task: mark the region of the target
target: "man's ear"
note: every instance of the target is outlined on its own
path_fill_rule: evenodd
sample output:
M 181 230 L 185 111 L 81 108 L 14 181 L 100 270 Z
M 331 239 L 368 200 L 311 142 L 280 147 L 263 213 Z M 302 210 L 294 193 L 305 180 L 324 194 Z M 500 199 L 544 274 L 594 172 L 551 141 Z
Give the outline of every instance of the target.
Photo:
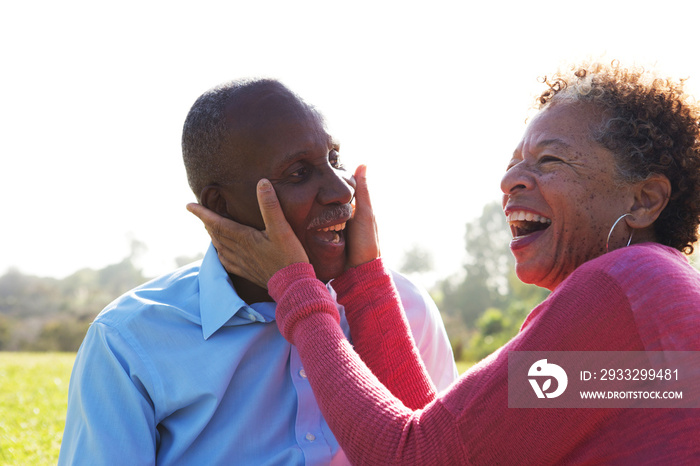
M 200 203 L 204 206 L 222 216 L 230 219 L 227 202 L 225 198 L 222 194 L 219 186 L 213 185 L 207 185 L 202 190 L 200 197 Z
M 636 184 L 633 189 L 634 195 L 634 203 L 630 211 L 632 217 L 627 219 L 627 223 L 633 228 L 641 229 L 648 227 L 654 223 L 668 203 L 671 193 L 671 183 L 665 175 L 657 174 L 653 174 L 647 179 Z

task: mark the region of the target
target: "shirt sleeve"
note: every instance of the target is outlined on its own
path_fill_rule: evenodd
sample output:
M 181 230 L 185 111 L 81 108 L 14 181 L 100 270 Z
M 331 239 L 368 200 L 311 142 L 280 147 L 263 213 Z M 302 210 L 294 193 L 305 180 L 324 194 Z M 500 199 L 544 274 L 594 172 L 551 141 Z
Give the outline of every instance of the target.
M 92 323 L 75 361 L 72 373 L 68 397 L 68 409 L 58 465 L 121 465 L 127 458 L 130 465 L 155 464 L 156 452 L 156 435 L 154 409 L 145 387 L 148 371 L 136 353 L 120 336 L 114 329 L 99 323 Z

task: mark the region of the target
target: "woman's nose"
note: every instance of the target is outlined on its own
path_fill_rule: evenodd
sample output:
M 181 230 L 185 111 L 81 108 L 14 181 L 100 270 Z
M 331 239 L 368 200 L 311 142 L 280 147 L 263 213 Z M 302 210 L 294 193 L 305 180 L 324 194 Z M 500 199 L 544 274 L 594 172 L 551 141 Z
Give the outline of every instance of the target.
M 505 195 L 512 194 L 520 190 L 532 188 L 533 183 L 532 176 L 524 166 L 525 162 L 522 161 L 510 167 L 503 176 L 501 182 L 501 190 Z

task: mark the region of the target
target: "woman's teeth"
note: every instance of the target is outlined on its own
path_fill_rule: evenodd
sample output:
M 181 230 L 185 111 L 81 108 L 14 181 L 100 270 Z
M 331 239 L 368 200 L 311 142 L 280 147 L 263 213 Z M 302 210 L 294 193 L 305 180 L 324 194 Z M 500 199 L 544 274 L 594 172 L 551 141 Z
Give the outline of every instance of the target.
M 515 239 L 548 228 L 551 224 L 551 219 L 530 212 L 522 211 L 515 211 L 507 214 L 507 221 L 511 229 L 512 234 Z
M 523 211 L 516 211 L 508 214 L 507 219 L 508 223 L 511 223 L 519 221 L 536 222 L 547 224 L 551 224 L 551 219 L 529 212 Z

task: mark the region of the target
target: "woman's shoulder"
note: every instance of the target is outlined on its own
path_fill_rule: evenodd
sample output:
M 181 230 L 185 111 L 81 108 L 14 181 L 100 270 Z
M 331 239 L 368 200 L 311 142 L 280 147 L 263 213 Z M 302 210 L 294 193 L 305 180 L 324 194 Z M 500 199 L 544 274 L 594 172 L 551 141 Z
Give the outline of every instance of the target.
M 580 274 L 602 272 L 624 284 L 629 281 L 638 282 L 648 280 L 654 280 L 660 277 L 668 277 L 670 273 L 674 280 L 680 279 L 694 281 L 700 280 L 700 273 L 690 265 L 688 259 L 678 250 L 656 243 L 648 242 L 618 249 L 603 255 L 584 264 L 576 271 Z
M 700 350 L 696 336 L 700 329 L 700 272 L 692 267 L 684 255 L 677 250 L 655 243 L 645 243 L 613 251 L 585 264 L 580 267 L 582 275 L 593 274 L 602 275 L 615 284 L 626 297 L 638 329 L 647 350 L 673 349 L 678 350 Z
M 659 302 L 676 303 L 682 307 L 693 306 L 696 310 L 700 299 L 700 272 L 691 266 L 687 258 L 678 250 L 656 243 L 643 243 L 616 250 L 588 262 L 579 267 L 572 276 L 576 275 L 579 282 L 593 275 L 603 276 L 615 283 L 628 298 L 634 310 Z

